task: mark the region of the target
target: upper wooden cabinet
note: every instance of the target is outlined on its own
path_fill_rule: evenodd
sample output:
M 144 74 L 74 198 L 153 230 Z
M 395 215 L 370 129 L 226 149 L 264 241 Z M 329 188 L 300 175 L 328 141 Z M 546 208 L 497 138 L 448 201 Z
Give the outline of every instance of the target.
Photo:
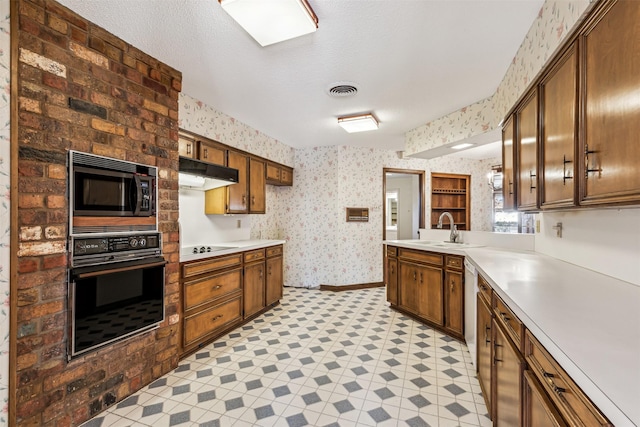
M 227 158 L 227 166 L 239 170 L 238 179 L 238 183 L 230 186 L 212 190 L 213 191 L 221 190 L 227 192 L 227 202 L 226 213 L 248 213 L 248 158 L 245 154 L 229 151 Z
M 509 116 L 504 123 L 502 130 L 502 157 L 503 179 L 503 210 L 507 211 L 514 210 L 516 206 L 516 186 L 515 179 L 514 156 L 515 152 L 514 148 L 515 126 L 515 122 L 513 116 Z
M 198 152 L 198 159 L 206 162 L 221 165 L 226 166 L 226 162 L 227 152 L 226 148 L 222 145 L 214 142 L 204 141 L 199 141 Z
M 574 42 L 567 51 L 552 66 L 550 70 L 540 83 L 541 111 L 541 152 L 540 167 L 542 179 L 540 183 L 541 209 L 564 207 L 571 207 L 575 205 L 575 152 L 577 140 L 578 94 L 578 60 L 577 43 Z
M 248 211 L 253 214 L 266 212 L 265 162 L 254 158 L 249 158 L 249 200 Z
M 284 186 L 293 186 L 293 169 L 289 167 L 283 165 L 279 165 L 272 162 L 266 162 L 266 183 L 271 185 Z
M 603 6 L 587 24 L 581 39 L 584 52 L 584 138 L 580 143 L 581 163 L 580 173 L 584 178 L 580 193 L 580 205 L 620 203 L 640 203 L 640 174 L 638 170 L 640 159 L 640 96 L 640 56 L 637 51 L 640 44 L 640 2 L 633 0 L 604 2 Z
M 538 134 L 538 101 L 537 90 L 534 89 L 525 100 L 516 112 L 516 127 L 517 131 L 516 144 L 517 171 L 518 175 L 517 204 L 519 210 L 535 210 L 538 208 L 537 195 L 537 178 L 538 174 L 537 170 Z
M 540 90 L 540 110 L 536 117 L 540 124 L 540 172 L 537 185 L 540 193 L 540 208 L 547 209 L 588 206 L 627 205 L 640 203 L 640 174 L 637 169 L 640 159 L 640 106 L 637 93 L 640 86 L 640 57 L 635 51 L 640 42 L 640 2 L 633 0 L 603 0 L 596 3 L 587 16 L 541 72 L 530 92 L 523 97 L 508 115 L 503 130 L 503 154 L 505 209 L 510 208 L 509 185 L 513 138 L 512 117 L 519 114 L 515 128 L 523 143 L 526 132 L 530 138 L 534 129 L 525 127 L 530 121 L 524 117 L 530 93 Z M 533 204 L 527 191 L 533 181 L 533 165 L 516 163 L 517 190 L 516 199 L 521 210 L 532 210 Z M 523 163 L 527 157 L 525 144 L 516 148 L 516 158 Z
M 178 149 L 180 156 L 191 158 L 195 158 L 197 154 L 196 149 L 197 144 L 196 140 L 183 134 L 179 134 L 179 138 L 178 140 L 179 144 Z

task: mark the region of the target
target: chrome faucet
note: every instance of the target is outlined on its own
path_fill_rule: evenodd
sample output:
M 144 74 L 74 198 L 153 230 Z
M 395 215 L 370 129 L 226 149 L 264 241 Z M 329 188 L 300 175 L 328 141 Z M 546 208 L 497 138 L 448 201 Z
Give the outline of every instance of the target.
M 448 212 L 443 212 L 440 216 L 438 220 L 437 227 L 438 229 L 442 229 L 443 223 L 443 217 L 446 217 L 445 216 L 449 219 L 450 223 L 450 227 L 451 231 L 450 236 L 450 242 L 456 243 L 457 239 L 458 239 L 459 235 L 456 225 L 455 225 L 453 216 Z

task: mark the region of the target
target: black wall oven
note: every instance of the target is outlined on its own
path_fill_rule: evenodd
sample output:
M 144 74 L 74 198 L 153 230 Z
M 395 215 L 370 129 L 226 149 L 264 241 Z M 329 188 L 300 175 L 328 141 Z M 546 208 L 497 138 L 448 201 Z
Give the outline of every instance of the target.
M 116 341 L 153 329 L 164 320 L 164 291 L 166 262 L 161 255 L 161 235 L 157 233 L 144 234 L 80 237 L 71 237 L 70 242 L 72 255 L 69 275 L 69 359 Z

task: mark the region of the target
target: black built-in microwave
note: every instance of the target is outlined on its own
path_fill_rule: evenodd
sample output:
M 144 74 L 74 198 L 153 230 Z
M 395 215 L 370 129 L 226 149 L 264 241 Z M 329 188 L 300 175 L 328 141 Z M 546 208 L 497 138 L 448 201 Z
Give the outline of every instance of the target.
M 157 168 L 110 158 L 72 151 L 70 151 L 70 205 L 73 216 L 143 217 L 156 216 L 156 188 Z

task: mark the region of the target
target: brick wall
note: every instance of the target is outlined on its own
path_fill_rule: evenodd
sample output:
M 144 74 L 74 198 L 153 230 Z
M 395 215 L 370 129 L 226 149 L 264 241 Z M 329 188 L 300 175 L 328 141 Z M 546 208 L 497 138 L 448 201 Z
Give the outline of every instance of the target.
M 11 227 L 19 233 L 17 281 L 13 289 L 17 292 L 17 330 L 16 425 L 77 425 L 176 367 L 178 359 L 178 327 L 179 313 L 178 266 L 179 256 L 177 168 L 178 161 L 177 142 L 178 96 L 181 87 L 181 73 L 156 60 L 51 0 L 19 0 L 18 63 L 18 127 L 18 223 Z M 66 160 L 70 149 L 153 165 L 159 167 L 159 226 L 163 236 L 165 257 L 169 262 L 166 269 L 166 320 L 159 329 L 102 349 L 67 363 L 67 263 L 66 242 L 69 222 Z

